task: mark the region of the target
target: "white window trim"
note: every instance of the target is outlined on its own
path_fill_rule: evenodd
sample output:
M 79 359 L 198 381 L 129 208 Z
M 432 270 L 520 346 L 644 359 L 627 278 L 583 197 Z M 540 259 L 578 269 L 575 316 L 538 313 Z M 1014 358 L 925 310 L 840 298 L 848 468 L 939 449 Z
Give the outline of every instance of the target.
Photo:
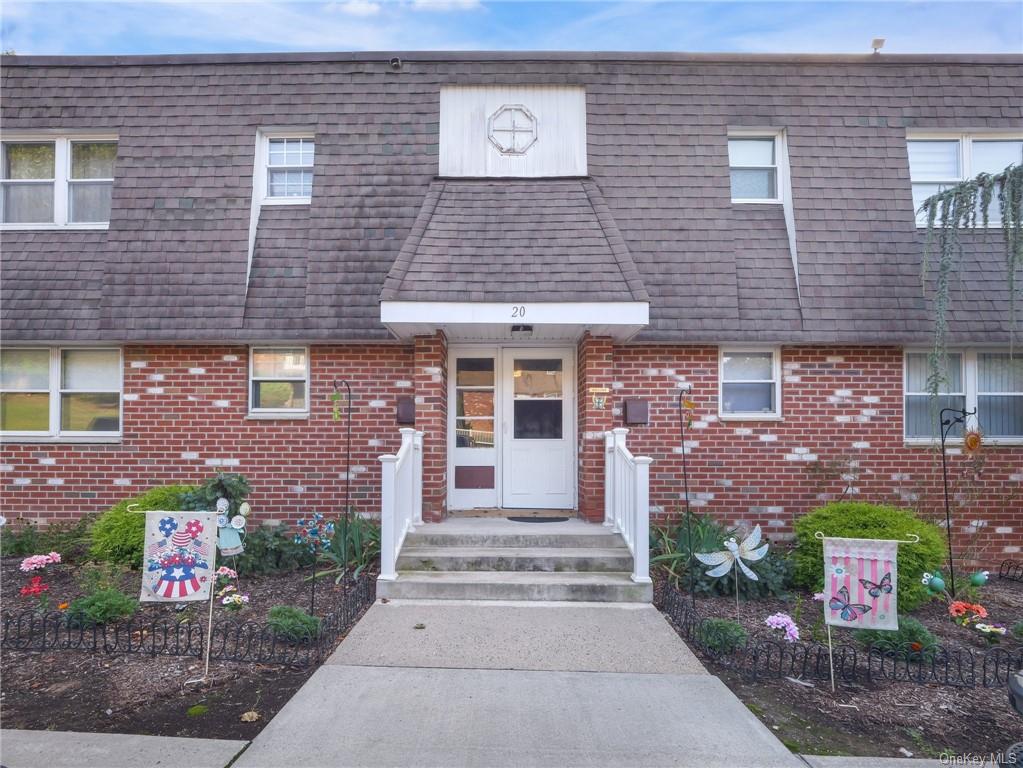
M 119 142 L 117 134 L 101 133 L 52 133 L 41 132 L 5 132 L 2 137 L 3 143 L 54 143 L 55 157 L 54 180 L 38 180 L 42 183 L 52 183 L 54 188 L 54 221 L 32 223 L 0 222 L 0 231 L 91 230 L 109 230 L 109 222 L 69 222 L 69 198 L 70 188 L 73 182 L 70 178 L 71 166 L 71 144 L 87 142 Z M 105 181 L 114 182 L 114 179 L 84 179 L 78 181 L 101 182 Z
M 911 201 L 912 205 L 912 188 L 914 184 L 934 184 L 951 186 L 976 177 L 977 173 L 973 170 L 972 145 L 974 141 L 1023 141 L 1023 132 L 1001 131 L 907 131 L 906 136 L 908 157 L 908 141 L 958 141 L 960 178 L 945 180 L 923 180 L 914 182 L 910 169 Z M 918 229 L 927 229 L 926 221 L 921 222 L 914 207 L 913 214 Z M 989 220 L 988 228 L 1001 228 L 1001 223 Z M 983 228 L 982 222 L 977 221 L 978 228 Z
M 305 139 L 314 141 L 314 164 L 308 167 L 313 173 L 313 182 L 315 186 L 315 133 L 308 131 L 280 130 L 261 130 L 259 136 L 259 152 L 257 160 L 257 198 L 261 205 L 311 205 L 312 196 L 269 196 L 268 186 L 270 141 L 274 139 Z
M 268 345 L 250 345 L 249 350 L 248 373 L 248 417 L 256 419 L 291 418 L 301 418 L 309 414 L 311 403 L 311 359 L 310 348 L 305 345 L 289 345 L 272 344 Z M 253 381 L 303 381 L 306 385 L 305 408 L 258 408 L 254 406 L 253 397 Z M 282 351 L 300 349 L 305 352 L 305 373 L 303 377 L 290 376 L 261 377 L 254 377 L 254 357 L 256 351 Z
M 759 346 L 718 346 L 718 416 L 720 421 L 781 421 L 783 417 L 782 403 L 781 348 L 777 346 L 769 347 Z M 724 401 L 723 392 L 725 383 L 744 383 L 724 380 L 724 359 L 726 354 L 765 353 L 772 352 L 772 369 L 774 389 L 774 398 L 775 408 L 774 412 L 725 412 L 724 407 Z M 769 383 L 765 381 L 752 381 L 746 383 Z
M 787 147 L 785 141 L 785 131 L 776 129 L 730 129 L 727 133 L 727 140 L 736 139 L 774 139 L 774 164 L 758 166 L 732 166 L 729 159 L 729 189 L 731 194 L 730 172 L 734 169 L 775 169 L 775 198 L 731 198 L 731 204 L 777 205 L 786 203 L 786 192 L 789 187 L 788 178 Z
M 26 431 L 0 431 L 0 439 L 6 442 L 119 442 L 123 434 L 124 424 L 124 368 L 123 349 L 119 347 L 99 346 L 69 347 L 21 346 L 7 349 L 44 350 L 49 352 L 49 390 L 4 390 L 11 392 L 47 392 L 49 396 L 49 410 L 50 424 L 48 430 Z M 62 352 L 67 351 L 83 351 L 85 350 L 117 351 L 119 376 L 118 389 L 76 390 L 65 390 L 61 385 Z M 60 426 L 61 422 L 61 394 L 66 393 L 109 393 L 116 391 L 119 396 L 118 421 L 120 428 L 116 431 L 63 431 Z
M 948 353 L 962 355 L 962 370 L 963 392 L 949 393 L 954 396 L 964 395 L 964 406 L 967 411 L 977 411 L 978 405 L 978 352 L 1004 353 L 1008 350 L 1004 348 L 949 348 Z M 940 445 L 940 437 L 910 437 L 905 434 L 906 425 L 905 416 L 905 399 L 907 395 L 925 395 L 930 393 L 908 391 L 907 382 L 908 371 L 907 358 L 910 354 L 928 354 L 933 350 L 921 348 L 905 348 L 903 358 L 903 390 L 902 397 L 903 423 L 903 439 L 907 446 L 930 446 Z M 1013 446 L 1023 445 L 1023 437 L 990 437 L 982 433 L 984 445 L 997 446 L 1004 445 Z M 965 426 L 967 430 L 979 428 L 977 413 L 967 417 Z M 961 446 L 963 442 L 962 438 L 950 436 L 946 440 L 946 445 Z M 1004 393 L 983 393 L 987 394 L 1006 394 Z

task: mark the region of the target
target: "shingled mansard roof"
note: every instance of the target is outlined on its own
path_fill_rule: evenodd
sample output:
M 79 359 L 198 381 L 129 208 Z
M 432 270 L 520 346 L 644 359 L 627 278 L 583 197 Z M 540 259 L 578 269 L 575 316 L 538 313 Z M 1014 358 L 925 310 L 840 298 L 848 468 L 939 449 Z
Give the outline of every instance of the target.
M 651 322 L 638 340 L 692 342 L 927 343 L 933 323 L 919 278 L 925 233 L 914 225 L 905 132 L 926 129 L 1011 130 L 1023 125 L 1023 56 L 810 56 L 376 53 L 125 57 L 4 57 L 0 117 L 6 132 L 49 129 L 116 132 L 119 141 L 111 219 L 108 231 L 2 231 L 2 331 L 5 341 L 167 341 L 386 340 L 392 337 L 379 321 L 380 299 L 428 301 L 649 301 Z M 439 89 L 452 84 L 577 85 L 587 91 L 588 178 L 523 180 L 438 178 Z M 265 207 L 260 215 L 251 265 L 248 248 L 255 132 L 270 126 L 308 127 L 316 137 L 315 188 L 310 206 Z M 950 339 L 955 343 L 1007 340 L 1010 308 L 999 230 L 966 234 L 965 281 L 953 293 Z M 726 132 L 743 127 L 786 129 L 797 262 L 792 260 L 782 207 L 730 203 Z M 389 65 L 394 54 L 404 61 L 399 71 Z

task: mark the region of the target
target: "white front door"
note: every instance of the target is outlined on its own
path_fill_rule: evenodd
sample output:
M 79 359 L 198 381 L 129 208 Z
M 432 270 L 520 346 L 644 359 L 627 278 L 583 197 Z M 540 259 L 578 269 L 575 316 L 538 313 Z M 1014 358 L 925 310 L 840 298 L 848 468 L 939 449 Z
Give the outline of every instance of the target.
M 449 456 L 448 509 L 501 508 L 516 509 L 541 508 L 574 509 L 576 492 L 574 373 L 574 350 L 559 348 L 510 348 L 466 346 L 451 348 L 448 371 L 449 387 Z
M 506 508 L 540 508 L 571 509 L 575 506 L 574 383 L 572 350 L 534 349 L 502 349 L 502 367 L 504 382 L 502 397 L 501 455 L 502 459 L 502 506 Z

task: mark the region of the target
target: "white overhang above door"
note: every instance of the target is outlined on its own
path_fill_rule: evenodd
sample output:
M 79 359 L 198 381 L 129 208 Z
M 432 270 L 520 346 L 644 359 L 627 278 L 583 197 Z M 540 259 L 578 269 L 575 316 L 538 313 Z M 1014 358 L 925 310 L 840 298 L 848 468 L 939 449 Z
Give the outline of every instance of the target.
M 607 336 L 619 341 L 628 341 L 649 323 L 649 303 L 644 301 L 624 302 L 542 302 L 534 303 L 381 301 L 381 322 L 399 338 L 404 340 L 442 330 L 451 341 L 575 341 L 588 331 L 593 336 Z

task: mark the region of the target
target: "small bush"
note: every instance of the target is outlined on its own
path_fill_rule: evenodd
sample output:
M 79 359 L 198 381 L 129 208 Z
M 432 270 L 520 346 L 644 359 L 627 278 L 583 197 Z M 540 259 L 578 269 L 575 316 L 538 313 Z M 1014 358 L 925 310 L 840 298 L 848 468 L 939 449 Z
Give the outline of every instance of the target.
M 909 616 L 901 616 L 899 620 L 899 627 L 897 631 L 872 630 L 858 630 L 854 632 L 854 636 L 859 642 L 868 647 L 873 646 L 884 651 L 897 652 L 916 652 L 924 654 L 933 653 L 934 648 L 938 643 L 937 638 L 919 621 Z
M 748 634 L 741 624 L 733 620 L 717 618 L 708 618 L 701 622 L 698 632 L 698 640 L 711 652 L 719 654 L 728 654 L 740 649 L 746 645 Z
M 21 519 L 12 522 L 0 529 L 0 553 L 5 556 L 19 556 L 23 557 L 44 552 L 56 551 L 61 554 L 63 563 L 74 564 L 83 560 L 88 553 L 91 542 L 90 527 L 95 519 L 95 515 L 87 515 L 72 523 L 51 523 L 42 527 L 36 525 L 29 521 Z
M 241 574 L 248 576 L 262 574 L 291 572 L 312 562 L 312 556 L 307 546 L 296 543 L 290 530 L 285 524 L 274 527 L 261 526 L 247 533 L 244 539 L 244 552 L 231 560 L 233 568 Z
M 139 514 L 139 510 L 161 510 L 174 511 L 182 509 L 182 496 L 194 488 L 190 486 L 160 486 L 152 489 L 137 497 L 121 501 L 98 518 L 92 528 L 92 544 L 89 554 L 96 560 L 136 568 L 141 567 L 143 558 L 145 527 L 145 515 Z M 129 511 L 128 507 L 133 504 L 139 505 L 134 511 Z
M 117 621 L 128 617 L 134 614 L 138 607 L 137 601 L 112 588 L 106 588 L 95 592 L 91 595 L 74 600 L 67 611 L 67 620 L 70 627 L 89 627 Z
M 947 553 L 944 532 L 936 525 L 916 518 L 911 511 L 894 507 L 858 502 L 836 502 L 812 511 L 795 522 L 794 580 L 798 584 L 814 591 L 822 591 L 824 582 L 823 543 L 814 536 L 817 530 L 829 537 L 888 539 L 906 539 L 910 533 L 920 536 L 920 543 L 900 547 L 898 554 L 898 580 L 897 587 L 900 613 L 911 611 L 929 598 L 927 588 L 920 582 L 924 572 L 933 572 L 941 567 Z
M 274 606 L 269 611 L 267 623 L 278 637 L 293 642 L 309 642 L 319 635 L 320 619 L 307 613 L 301 609 L 290 606 Z
M 1015 623 L 1011 629 L 1013 635 L 1018 638 L 1023 639 L 1023 620 Z
M 351 572 L 353 577 L 357 578 L 368 568 L 378 565 L 381 551 L 381 532 L 379 524 L 355 514 L 343 516 L 334 522 L 334 533 L 329 543 L 319 554 L 319 563 L 326 567 L 316 573 L 316 578 L 332 574 L 339 584 L 346 572 Z
M 180 509 L 199 511 L 212 511 L 216 510 L 217 501 L 221 498 L 226 498 L 230 504 L 229 516 L 237 514 L 240 506 L 246 499 L 251 491 L 248 481 L 243 475 L 235 473 L 220 473 L 205 481 L 201 486 L 188 490 L 183 496 Z

